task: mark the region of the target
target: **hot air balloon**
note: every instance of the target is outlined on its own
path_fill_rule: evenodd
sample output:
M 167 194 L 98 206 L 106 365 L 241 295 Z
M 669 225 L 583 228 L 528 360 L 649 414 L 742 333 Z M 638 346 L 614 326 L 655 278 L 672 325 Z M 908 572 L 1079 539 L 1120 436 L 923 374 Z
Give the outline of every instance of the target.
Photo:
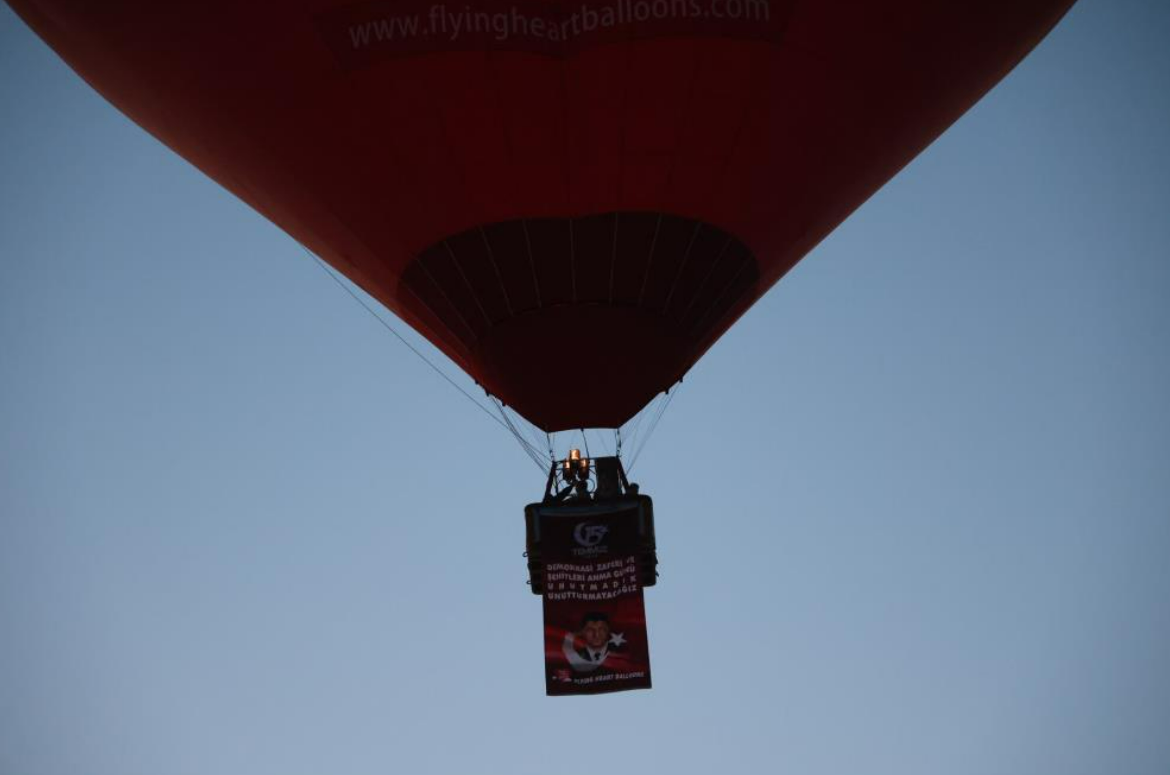
M 436 345 L 493 395 L 544 431 L 621 425 L 657 394 L 674 384 L 740 315 L 817 243 L 1013 68 L 1062 16 L 1072 0 L 985 0 L 981 2 L 792 0 L 427 1 L 282 0 L 278 1 L 9 0 L 18 13 L 90 84 L 137 123 L 318 254 Z
M 313 251 L 428 339 L 494 397 L 543 431 L 619 427 L 677 381 L 742 314 L 822 239 L 1007 74 L 1056 24 L 1073 0 L 464 0 L 102 0 L 8 0 L 34 30 L 119 110 Z M 602 495 L 640 498 L 608 462 Z M 559 498 L 554 480 L 570 486 L 569 499 L 588 500 L 553 462 L 546 500 Z

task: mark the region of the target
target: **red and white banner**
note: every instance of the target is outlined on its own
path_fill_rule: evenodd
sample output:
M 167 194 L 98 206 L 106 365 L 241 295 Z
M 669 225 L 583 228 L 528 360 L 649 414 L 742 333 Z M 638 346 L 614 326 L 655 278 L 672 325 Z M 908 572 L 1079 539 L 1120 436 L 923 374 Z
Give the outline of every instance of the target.
M 546 689 L 548 695 L 588 694 L 650 688 L 651 680 L 643 596 L 637 565 L 637 508 L 604 514 L 576 517 L 540 515 L 540 527 L 545 565 L 544 617 L 545 633 Z

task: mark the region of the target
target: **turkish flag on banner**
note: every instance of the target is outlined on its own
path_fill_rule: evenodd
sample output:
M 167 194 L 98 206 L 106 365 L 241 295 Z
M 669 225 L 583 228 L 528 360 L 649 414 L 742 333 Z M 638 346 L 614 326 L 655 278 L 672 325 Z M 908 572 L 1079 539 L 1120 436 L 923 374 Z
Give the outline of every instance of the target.
M 544 604 L 546 687 L 547 695 L 589 694 L 651 687 L 651 679 L 645 614 L 637 564 L 637 507 L 614 512 L 574 516 L 541 514 L 540 522 L 546 577 Z

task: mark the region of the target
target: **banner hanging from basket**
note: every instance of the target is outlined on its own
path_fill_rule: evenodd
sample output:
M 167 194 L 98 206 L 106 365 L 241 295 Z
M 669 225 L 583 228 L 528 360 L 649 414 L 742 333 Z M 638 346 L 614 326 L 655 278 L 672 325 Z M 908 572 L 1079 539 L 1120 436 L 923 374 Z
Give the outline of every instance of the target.
M 546 688 L 548 696 L 586 694 L 651 688 L 648 641 L 639 563 L 639 510 L 636 504 L 627 509 L 584 515 L 540 514 L 540 531 L 545 574 L 544 605 Z

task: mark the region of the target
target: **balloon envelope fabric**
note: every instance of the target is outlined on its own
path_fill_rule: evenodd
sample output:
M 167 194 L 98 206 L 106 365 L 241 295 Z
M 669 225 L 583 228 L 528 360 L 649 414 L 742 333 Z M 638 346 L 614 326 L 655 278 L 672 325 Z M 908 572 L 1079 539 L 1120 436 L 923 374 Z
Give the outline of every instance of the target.
M 308 247 L 428 338 L 489 392 L 543 430 L 620 426 L 657 394 L 673 385 L 738 318 L 816 244 L 1009 72 L 1061 18 L 1072 0 L 986 0 L 982 2 L 799 0 L 508 0 L 368 2 L 325 0 L 102 0 L 9 0 L 18 13 L 87 81 L 133 120 Z

